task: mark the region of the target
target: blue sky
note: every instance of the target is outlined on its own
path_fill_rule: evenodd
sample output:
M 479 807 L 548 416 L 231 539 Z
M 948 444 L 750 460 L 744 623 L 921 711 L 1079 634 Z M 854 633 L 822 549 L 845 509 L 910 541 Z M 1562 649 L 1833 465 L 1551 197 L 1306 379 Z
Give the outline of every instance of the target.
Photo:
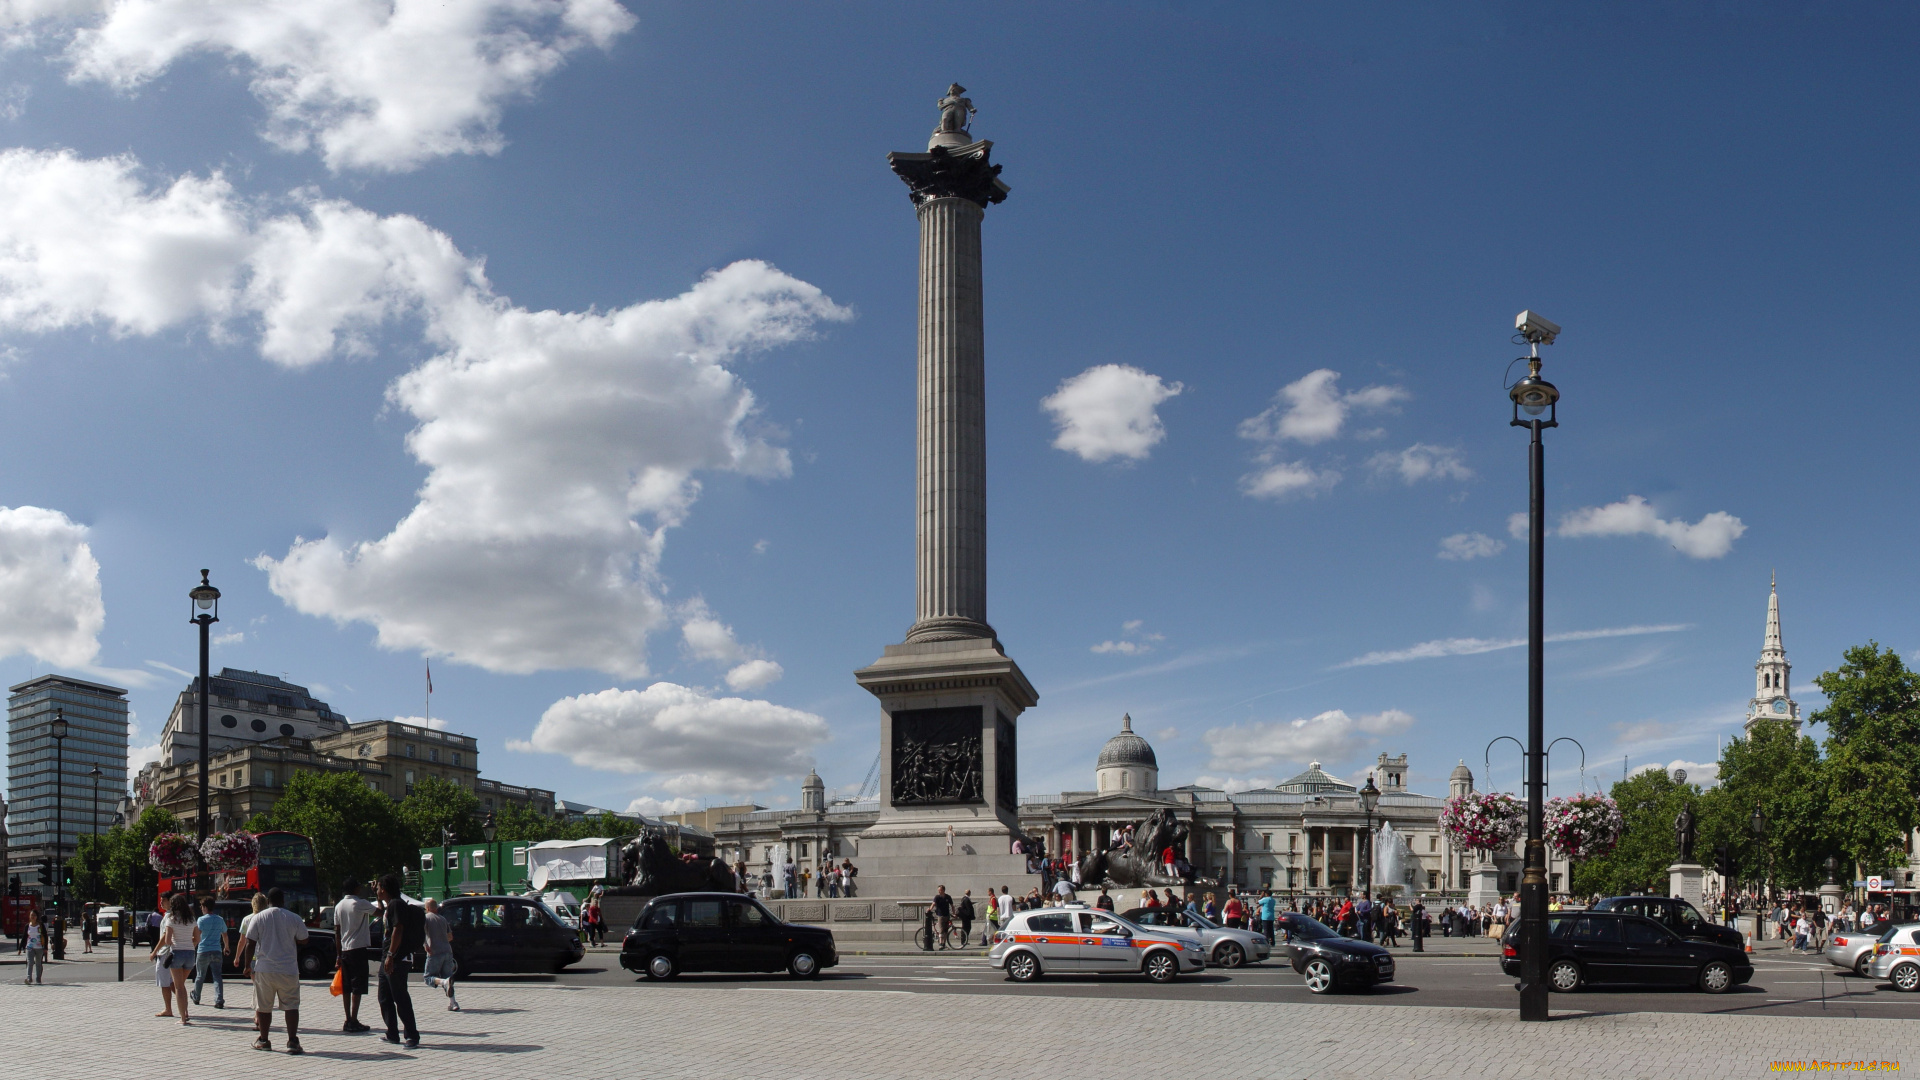
M 205 565 L 225 594 L 218 663 L 288 674 L 355 718 L 421 714 L 423 657 L 434 659 L 434 715 L 482 739 L 484 773 L 613 807 L 792 801 L 809 764 L 835 789 L 857 787 L 875 753 L 878 707 L 851 679 L 911 622 L 914 215 L 884 153 L 922 148 L 946 83 L 965 83 L 1013 194 L 986 216 L 991 621 L 1042 697 L 1022 721 L 1024 793 L 1089 786 L 1092 757 L 1126 711 L 1157 746 L 1164 783 L 1282 779 L 1315 758 L 1356 779 L 1376 752 L 1410 753 L 1414 787 L 1437 792 L 1455 762 L 1524 727 L 1525 666 L 1525 631 L 1524 434 L 1506 425 L 1512 315 L 1531 307 L 1567 327 L 1545 369 L 1565 397 L 1548 449 L 1548 731 L 1584 742 L 1590 783 L 1632 764 L 1709 761 L 1743 716 L 1774 569 L 1802 706 L 1819 706 L 1807 680 L 1864 640 L 1915 650 L 1910 329 L 1916 109 L 1911 65 L 1920 19 L 1904 7 L 1538 10 L 1517 5 L 974 5 L 964 11 L 891 5 L 648 4 L 610 0 L 481 0 L 457 6 L 351 0 L 202 9 L 183 0 L 79 0 L 7 8 L 0 66 L 0 506 L 0 651 L 17 679 L 52 669 L 126 681 L 147 742 L 195 659 L 184 594 Z M 1579 783 L 1572 753 L 1555 761 L 1556 788 Z

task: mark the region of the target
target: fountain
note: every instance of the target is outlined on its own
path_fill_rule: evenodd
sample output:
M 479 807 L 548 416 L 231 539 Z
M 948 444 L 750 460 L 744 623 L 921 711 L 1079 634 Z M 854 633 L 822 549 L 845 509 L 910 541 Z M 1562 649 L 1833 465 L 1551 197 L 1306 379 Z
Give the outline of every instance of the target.
M 1423 871 L 1405 838 L 1394 830 L 1390 822 L 1383 822 L 1374 837 L 1374 850 L 1376 854 L 1373 877 L 1375 895 L 1383 897 L 1395 889 L 1403 891 L 1403 903 L 1420 892 L 1419 879 Z

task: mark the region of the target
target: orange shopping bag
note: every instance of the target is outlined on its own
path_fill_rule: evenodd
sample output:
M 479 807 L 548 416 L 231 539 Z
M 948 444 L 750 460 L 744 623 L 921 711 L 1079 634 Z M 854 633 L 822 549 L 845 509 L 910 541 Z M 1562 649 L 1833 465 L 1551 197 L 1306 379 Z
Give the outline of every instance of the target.
M 344 992 L 344 974 L 343 967 L 337 965 L 330 987 L 330 994 L 333 996 L 341 996 Z

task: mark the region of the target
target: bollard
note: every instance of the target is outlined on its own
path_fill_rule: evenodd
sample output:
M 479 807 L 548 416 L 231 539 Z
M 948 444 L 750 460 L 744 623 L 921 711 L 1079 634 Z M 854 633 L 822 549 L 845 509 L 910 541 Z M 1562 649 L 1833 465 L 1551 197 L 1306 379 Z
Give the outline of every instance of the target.
M 125 974 L 126 914 L 123 912 L 115 918 L 115 936 L 117 941 L 118 961 L 117 981 L 124 982 Z

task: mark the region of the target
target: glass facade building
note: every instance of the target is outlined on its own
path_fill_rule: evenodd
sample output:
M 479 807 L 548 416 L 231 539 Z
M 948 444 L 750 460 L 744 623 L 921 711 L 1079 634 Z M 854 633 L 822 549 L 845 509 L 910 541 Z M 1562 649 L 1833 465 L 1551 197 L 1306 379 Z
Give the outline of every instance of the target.
M 42 859 L 51 856 L 57 865 L 74 852 L 78 837 L 110 828 L 121 796 L 127 785 L 128 739 L 128 703 L 124 689 L 58 675 L 47 675 L 12 686 L 9 700 L 7 825 L 9 876 L 18 878 L 23 889 L 42 892 L 37 872 Z M 52 730 L 56 715 L 66 720 L 67 733 L 57 746 Z M 101 774 L 97 779 L 90 772 L 97 767 Z

